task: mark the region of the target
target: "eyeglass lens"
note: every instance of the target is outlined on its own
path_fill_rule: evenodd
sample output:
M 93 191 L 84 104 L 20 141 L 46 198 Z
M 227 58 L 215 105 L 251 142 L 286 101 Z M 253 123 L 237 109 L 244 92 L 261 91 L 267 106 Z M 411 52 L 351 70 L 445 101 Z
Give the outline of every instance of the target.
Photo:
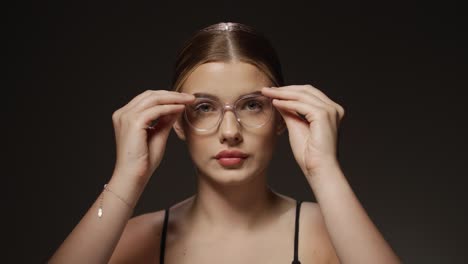
M 221 119 L 224 109 L 224 105 L 219 101 L 207 98 L 197 98 L 194 102 L 186 107 L 185 112 L 186 118 L 189 124 L 193 126 L 194 128 L 202 130 L 208 130 L 215 127 Z M 238 117 L 243 125 L 250 127 L 259 127 L 266 123 L 270 118 L 273 110 L 272 109 L 271 99 L 264 96 L 254 96 L 240 99 L 235 103 L 234 108 L 236 116 Z

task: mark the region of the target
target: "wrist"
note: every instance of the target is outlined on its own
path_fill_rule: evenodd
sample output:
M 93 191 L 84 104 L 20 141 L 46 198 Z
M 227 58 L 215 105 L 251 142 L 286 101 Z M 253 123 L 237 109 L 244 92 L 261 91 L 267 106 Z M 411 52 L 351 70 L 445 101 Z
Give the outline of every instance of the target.
M 309 184 L 318 201 L 322 199 L 323 195 L 333 193 L 333 196 L 337 195 L 337 190 L 341 190 L 340 193 L 349 184 L 344 174 L 339 165 L 331 165 L 329 166 L 325 166 L 318 168 L 312 173 L 306 177 Z
M 145 175 L 140 176 L 134 173 L 133 171 L 125 170 L 125 168 L 115 168 L 112 174 L 111 180 L 120 181 L 126 182 L 124 183 L 133 187 L 133 188 L 140 189 L 144 189 L 150 177 Z
M 341 171 L 341 167 L 337 159 L 330 159 L 332 160 L 328 160 L 320 162 L 320 166 L 315 167 L 307 170 L 305 173 L 306 178 L 308 179 L 312 179 L 322 176 L 320 175 L 324 175 L 338 171 Z
M 140 197 L 144 190 L 145 186 L 143 184 L 126 180 L 119 176 L 114 174 L 107 184 L 106 183 L 106 188 L 121 200 L 127 204 L 133 211 Z M 102 190 L 105 191 L 107 190 Z

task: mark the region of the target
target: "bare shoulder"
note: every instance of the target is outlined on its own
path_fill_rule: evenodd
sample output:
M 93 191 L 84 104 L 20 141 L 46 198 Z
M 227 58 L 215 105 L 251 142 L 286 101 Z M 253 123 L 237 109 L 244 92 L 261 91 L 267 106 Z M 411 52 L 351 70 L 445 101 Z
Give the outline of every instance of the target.
M 305 242 L 299 244 L 299 251 L 304 261 L 301 260 L 302 263 L 340 263 L 326 226 L 319 204 L 315 202 L 304 201 L 301 205 L 300 218 L 300 240 Z
M 161 210 L 155 212 L 147 213 L 132 217 L 127 223 L 120 239 L 114 251 L 109 263 L 158 263 L 160 241 L 164 220 L 165 210 Z

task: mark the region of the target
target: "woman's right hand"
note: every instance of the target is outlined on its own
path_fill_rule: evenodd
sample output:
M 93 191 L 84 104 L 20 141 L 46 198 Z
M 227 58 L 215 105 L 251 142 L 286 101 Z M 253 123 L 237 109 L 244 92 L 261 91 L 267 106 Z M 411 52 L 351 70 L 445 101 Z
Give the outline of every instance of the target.
M 173 125 L 176 120 L 185 108 L 185 104 L 191 102 L 196 98 L 190 94 L 164 90 L 147 90 L 134 98 L 127 104 L 113 113 L 112 117 L 116 141 L 116 162 L 114 172 L 114 176 L 118 175 L 136 183 L 145 185 L 162 160 L 168 136 Z M 159 120 L 152 130 L 147 128 L 155 119 Z

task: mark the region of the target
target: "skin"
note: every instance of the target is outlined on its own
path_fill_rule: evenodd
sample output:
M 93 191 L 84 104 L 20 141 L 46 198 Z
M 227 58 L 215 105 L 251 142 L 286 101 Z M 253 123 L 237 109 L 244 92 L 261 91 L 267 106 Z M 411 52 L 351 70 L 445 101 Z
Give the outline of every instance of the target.
M 183 85 L 181 92 L 191 94 L 198 92 L 210 93 L 219 97 L 222 102 L 233 103 L 240 95 L 260 90 L 266 96 L 274 98 L 273 103 L 278 112 L 272 121 L 259 128 L 246 128 L 237 123 L 232 112 L 226 112 L 218 129 L 212 133 L 202 135 L 186 126 L 179 116 L 173 127 L 179 138 L 185 141 L 197 170 L 197 194 L 171 207 L 165 251 L 165 263 L 290 263 L 293 258 L 293 248 L 295 209 L 295 201 L 291 198 L 280 194 L 268 187 L 266 169 L 273 153 L 277 137 L 287 128 L 292 151 L 318 202 L 304 202 L 301 208 L 299 240 L 299 258 L 302 263 L 348 263 L 401 263 L 367 215 L 346 180 L 336 156 L 337 133 L 340 122 L 344 115 L 344 109 L 330 99 L 321 91 L 310 85 L 295 85 L 272 88 L 263 88 L 271 85 L 265 75 L 254 66 L 243 62 L 234 61 L 229 63 L 217 62 L 203 64 L 193 71 Z M 164 215 L 162 211 L 140 215 L 129 220 L 109 263 L 159 263 L 159 245 Z M 242 150 L 250 155 L 240 168 L 230 169 L 222 168 L 213 157 L 220 151 L 228 148 Z
M 233 112 L 227 110 L 218 129 L 208 134 L 201 134 L 187 126 L 180 116 L 173 127 L 179 138 L 185 141 L 193 161 L 197 168 L 197 194 L 171 207 L 165 251 L 165 263 L 290 263 L 293 258 L 295 207 L 294 199 L 276 192 L 268 186 L 266 170 L 274 150 L 277 137 L 286 130 L 286 124 L 277 111 L 271 121 L 259 128 L 246 128 L 237 122 Z M 261 90 L 272 85 L 267 77 L 253 65 L 241 62 L 233 62 L 227 63 L 214 62 L 202 64 L 193 71 L 182 86 L 181 92 L 192 94 L 199 92 L 209 93 L 218 96 L 221 102 L 233 103 L 241 95 Z M 111 259 L 111 263 L 126 256 L 144 263 L 159 261 L 159 246 L 164 214 L 163 210 L 131 218 Z M 302 263 L 339 263 L 326 229 L 317 203 L 303 202 L 301 209 L 299 244 L 299 258 Z M 240 168 L 226 169 L 219 165 L 213 157 L 220 151 L 226 149 L 238 149 L 250 155 Z M 135 250 L 135 243 L 145 246 Z

